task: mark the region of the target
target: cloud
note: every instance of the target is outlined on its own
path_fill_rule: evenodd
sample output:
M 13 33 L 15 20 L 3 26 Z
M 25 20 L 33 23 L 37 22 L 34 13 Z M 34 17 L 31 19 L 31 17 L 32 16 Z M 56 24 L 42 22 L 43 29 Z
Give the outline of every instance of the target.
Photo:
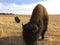
M 8 5 L 6 5 L 2 3 L 0 3 L 0 12 L 6 13 L 10 13 L 21 14 L 31 14 L 35 6 L 39 3 L 43 5 L 44 5 L 44 6 L 47 10 L 49 14 L 60 14 L 60 5 L 59 7 L 60 1 L 58 0 L 46 0 L 48 1 L 43 1 L 35 3 L 27 4 L 18 5 L 15 3 L 11 3 Z
M 60 5 L 60 0 L 48 0 L 44 2 L 38 2 L 42 4 L 46 7 L 46 8 L 49 14 L 60 14 L 60 8 L 59 3 Z
M 0 3 L 0 9 L 1 11 L 0 12 L 3 12 L 8 13 L 6 12 L 10 13 L 14 13 L 23 14 L 31 14 L 34 7 L 35 7 L 36 3 L 30 4 L 17 5 L 18 4 L 12 3 L 8 5 L 4 5 L 3 3 Z

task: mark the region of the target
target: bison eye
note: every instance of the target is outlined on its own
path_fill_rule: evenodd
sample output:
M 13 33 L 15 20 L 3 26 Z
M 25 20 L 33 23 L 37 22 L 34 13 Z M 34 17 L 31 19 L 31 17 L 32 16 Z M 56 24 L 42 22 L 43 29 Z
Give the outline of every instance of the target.
M 34 33 L 38 32 L 38 30 L 33 30 L 33 34 Z

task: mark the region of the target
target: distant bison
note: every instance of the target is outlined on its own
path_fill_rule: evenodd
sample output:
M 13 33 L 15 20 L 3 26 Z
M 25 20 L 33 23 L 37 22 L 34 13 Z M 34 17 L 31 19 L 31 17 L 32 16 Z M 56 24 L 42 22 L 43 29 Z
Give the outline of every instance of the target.
M 23 35 L 23 38 L 27 45 L 34 45 L 34 42 L 38 40 L 36 39 L 40 38 L 38 37 L 41 36 L 41 40 L 45 39 L 44 38 L 45 32 L 47 31 L 48 21 L 48 14 L 45 8 L 45 7 L 40 4 L 38 4 L 34 9 L 32 13 L 32 15 L 30 21 L 26 24 L 22 25 L 23 27 L 23 33 L 22 31 Z
M 20 20 L 17 15 L 15 18 L 15 20 L 18 24 L 20 21 Z

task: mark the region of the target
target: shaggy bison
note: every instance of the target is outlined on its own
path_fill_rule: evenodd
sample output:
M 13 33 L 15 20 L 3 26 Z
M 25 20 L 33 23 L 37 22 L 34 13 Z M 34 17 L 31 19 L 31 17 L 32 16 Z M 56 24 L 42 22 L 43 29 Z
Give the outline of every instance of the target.
M 34 42 L 38 40 L 36 39 L 40 38 L 38 37 L 41 36 L 41 40 L 45 39 L 44 38 L 45 32 L 47 31 L 48 21 L 48 14 L 45 8 L 45 7 L 40 4 L 38 4 L 34 9 L 32 13 L 32 15 L 30 21 L 26 24 L 22 25 L 23 27 L 23 33 L 22 31 L 23 35 L 23 38 L 27 45 L 34 45 Z
M 20 21 L 20 20 L 17 15 L 15 18 L 15 20 L 18 24 Z

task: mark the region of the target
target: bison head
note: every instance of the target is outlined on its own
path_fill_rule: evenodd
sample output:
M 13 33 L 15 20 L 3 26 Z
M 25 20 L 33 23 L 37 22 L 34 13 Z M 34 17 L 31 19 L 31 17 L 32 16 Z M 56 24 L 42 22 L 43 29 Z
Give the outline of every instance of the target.
M 24 25 L 22 23 L 23 30 L 25 30 L 29 32 L 34 33 L 38 32 L 39 27 L 35 24 L 28 23 Z
M 29 44 L 33 44 L 33 41 L 34 43 L 37 39 L 37 34 L 39 31 L 39 29 L 37 25 L 35 24 L 28 23 L 23 25 L 22 23 L 23 30 L 22 34 L 23 32 L 23 38 L 25 42 L 29 45 Z

